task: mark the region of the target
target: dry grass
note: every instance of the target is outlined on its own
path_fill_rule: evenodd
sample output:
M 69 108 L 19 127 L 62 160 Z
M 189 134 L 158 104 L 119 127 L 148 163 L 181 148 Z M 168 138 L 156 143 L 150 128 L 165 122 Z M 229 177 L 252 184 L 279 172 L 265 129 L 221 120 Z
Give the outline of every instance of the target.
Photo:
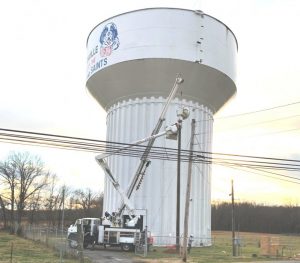
M 227 262 L 249 262 L 264 261 L 281 259 L 299 259 L 300 255 L 300 236 L 292 235 L 277 235 L 258 233 L 238 233 L 241 240 L 241 244 L 239 247 L 239 256 L 235 257 L 232 256 L 232 247 L 231 232 L 219 231 L 212 232 L 213 245 L 209 247 L 196 248 L 192 248 L 191 252 L 188 256 L 188 262 L 206 263 Z M 153 251 L 148 254 L 148 258 L 144 262 L 166 263 L 164 262 L 180 262 L 180 256 L 177 254 L 166 253 L 167 248 L 159 247 L 155 247 Z M 276 255 L 262 255 L 261 238 L 265 236 L 279 240 L 279 244 L 276 248 Z
M 239 248 L 241 254 L 237 257 L 232 257 L 232 251 L 231 232 L 212 232 L 213 245 L 209 247 L 196 248 L 192 248 L 191 252 L 188 256 L 188 262 L 206 263 L 227 262 L 245 262 L 264 261 L 278 259 L 300 259 L 300 236 L 292 235 L 274 235 L 258 233 L 240 233 L 241 245 Z M 59 263 L 60 261 L 59 253 L 50 248 L 48 248 L 43 244 L 23 239 L 0 231 L 0 262 L 6 263 L 10 263 L 11 255 L 11 248 L 13 248 L 12 259 L 12 263 Z M 162 263 L 181 262 L 181 257 L 175 253 L 166 253 L 169 248 L 155 247 L 155 251 L 149 252 L 147 259 L 138 258 L 143 262 Z M 267 256 L 261 255 L 261 238 L 265 236 L 273 237 L 279 240 L 278 252 L 278 256 Z M 78 262 L 78 260 L 70 258 L 64 258 L 63 263 L 73 263 Z
M 0 256 L 1 254 L 0 262 L 7 263 L 57 263 L 61 262 L 59 252 L 56 252 L 52 249 L 47 247 L 43 244 L 29 240 L 24 239 L 16 236 L 15 235 L 11 235 L 5 232 L 0 232 Z M 71 258 L 67 258 L 64 255 L 63 263 L 74 263 L 79 261 Z

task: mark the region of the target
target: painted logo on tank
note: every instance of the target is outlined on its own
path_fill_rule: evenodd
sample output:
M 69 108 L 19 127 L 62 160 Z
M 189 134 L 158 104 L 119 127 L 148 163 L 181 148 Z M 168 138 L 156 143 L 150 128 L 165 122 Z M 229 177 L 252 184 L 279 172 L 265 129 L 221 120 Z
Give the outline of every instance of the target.
M 109 23 L 107 24 L 106 24 L 100 36 L 100 38 L 99 40 L 101 45 L 100 48 L 100 55 L 101 57 L 105 57 L 110 56 L 114 49 L 115 50 L 119 48 L 120 42 L 118 37 L 118 33 L 117 26 L 113 23 Z
M 96 72 L 109 65 L 109 57 L 113 52 L 115 50 L 119 48 L 120 44 L 117 27 L 116 24 L 111 22 L 106 24 L 102 29 L 100 36 L 99 35 L 99 30 L 94 40 L 96 42 L 92 42 L 88 51 L 87 62 L 87 80 Z

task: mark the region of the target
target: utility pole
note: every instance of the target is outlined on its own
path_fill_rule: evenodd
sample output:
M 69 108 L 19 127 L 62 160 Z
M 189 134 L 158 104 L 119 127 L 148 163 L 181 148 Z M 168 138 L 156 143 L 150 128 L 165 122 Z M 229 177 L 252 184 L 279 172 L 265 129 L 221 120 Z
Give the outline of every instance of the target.
M 65 194 L 66 186 L 64 183 L 62 190 L 62 211 L 61 226 L 62 235 L 63 237 L 64 225 L 64 214 L 65 210 L 64 212 L 65 198 Z
M 178 136 L 178 145 L 177 164 L 177 196 L 176 201 L 177 199 L 176 216 L 176 252 L 179 253 L 180 247 L 180 186 L 181 178 L 180 180 L 181 160 L 181 137 L 182 121 L 188 118 L 189 114 L 189 109 L 185 107 L 182 107 L 177 110 L 178 121 L 177 125 L 178 125 L 177 129 L 179 130 L 177 132 Z
M 232 207 L 232 255 L 235 256 L 236 256 L 236 246 L 235 242 L 236 244 L 235 235 L 235 205 L 234 200 L 235 202 L 234 197 L 234 187 L 233 180 L 231 180 L 231 191 Z
M 61 240 L 63 240 L 64 232 L 64 212 L 65 196 L 65 191 L 66 187 L 64 183 L 62 190 L 62 210 L 61 227 Z M 63 248 L 61 243 L 60 248 L 60 262 L 63 262 Z
M 187 248 L 188 230 L 189 212 L 190 202 L 191 182 L 192 168 L 193 150 L 195 131 L 195 119 L 192 119 L 191 130 L 190 152 L 189 157 L 188 172 L 187 183 L 186 192 L 185 211 L 184 225 L 184 229 L 183 252 L 183 262 L 186 262 L 187 258 Z
M 180 181 L 181 174 L 180 176 L 181 164 L 181 136 L 182 120 L 183 119 L 179 118 L 178 123 L 178 143 L 177 162 L 177 196 L 176 214 L 176 249 L 177 253 L 179 253 L 180 247 L 180 183 L 181 179 Z

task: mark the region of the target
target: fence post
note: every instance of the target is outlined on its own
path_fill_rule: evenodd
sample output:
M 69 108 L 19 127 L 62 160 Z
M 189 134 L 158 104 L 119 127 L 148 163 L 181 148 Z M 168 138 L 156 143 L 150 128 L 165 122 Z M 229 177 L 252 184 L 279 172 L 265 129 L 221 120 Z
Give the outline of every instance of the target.
M 10 259 L 10 263 L 12 263 L 13 253 L 13 241 L 11 244 L 11 250 Z
M 48 241 L 49 230 L 47 226 L 46 231 L 46 236 L 45 241 L 47 248 L 49 246 Z
M 147 244 L 148 238 L 147 240 L 148 233 L 147 226 L 145 226 L 145 243 L 144 241 L 145 246 L 144 253 L 144 257 L 147 257 L 148 247 L 148 242 Z

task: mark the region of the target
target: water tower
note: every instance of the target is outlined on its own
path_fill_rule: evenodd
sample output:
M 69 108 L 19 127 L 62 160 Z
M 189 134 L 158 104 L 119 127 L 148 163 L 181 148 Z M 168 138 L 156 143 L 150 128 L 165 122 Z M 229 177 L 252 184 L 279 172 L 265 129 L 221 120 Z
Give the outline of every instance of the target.
M 184 106 L 190 109 L 190 118 L 184 122 L 182 130 L 182 148 L 188 150 L 191 131 L 191 119 L 196 119 L 196 143 L 193 150 L 211 152 L 213 116 L 236 92 L 235 78 L 236 70 L 237 41 L 232 31 L 220 21 L 200 11 L 172 8 L 153 8 L 129 12 L 109 18 L 96 26 L 87 38 L 87 80 L 86 85 L 89 91 L 107 112 L 107 141 L 130 143 L 150 135 L 156 123 L 166 99 L 173 85 L 177 73 L 180 73 L 184 80 L 166 115 L 166 126 L 177 121 L 176 109 Z M 156 237 L 156 244 L 175 243 L 176 225 L 176 179 L 177 163 L 173 161 L 155 160 L 151 163 L 141 187 L 132 200 L 136 209 L 147 209 L 147 226 Z M 209 245 L 211 236 L 211 208 L 210 204 L 211 186 L 210 164 L 202 163 L 193 165 L 189 232 L 195 236 L 195 245 Z M 112 170 L 125 190 L 136 169 L 139 159 L 117 155 L 109 157 L 108 161 Z M 106 179 L 104 194 L 104 211 L 115 211 L 120 201 L 118 193 L 114 189 L 110 182 Z M 187 173 L 187 162 L 181 165 L 181 223 L 180 232 L 183 233 L 184 204 Z M 160 137 L 153 146 L 177 148 L 177 142 Z

